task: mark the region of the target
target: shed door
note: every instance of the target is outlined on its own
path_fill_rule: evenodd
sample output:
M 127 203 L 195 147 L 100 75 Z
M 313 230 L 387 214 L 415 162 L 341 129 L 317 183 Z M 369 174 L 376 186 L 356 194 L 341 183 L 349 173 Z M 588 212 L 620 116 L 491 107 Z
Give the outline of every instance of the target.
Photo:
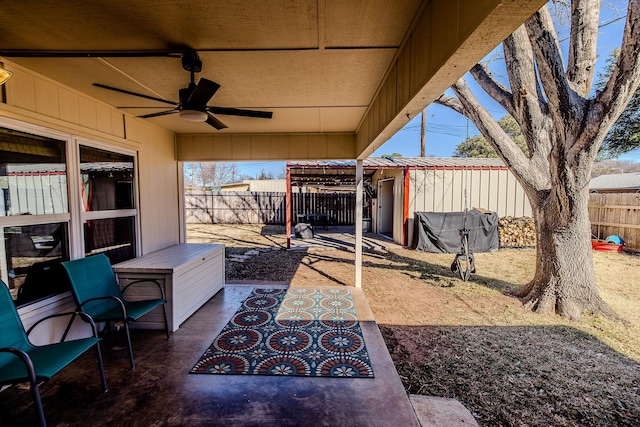
M 378 182 L 378 233 L 391 237 L 393 237 L 393 207 L 394 197 L 393 193 L 394 183 L 394 179 L 388 179 L 386 180 L 382 180 Z

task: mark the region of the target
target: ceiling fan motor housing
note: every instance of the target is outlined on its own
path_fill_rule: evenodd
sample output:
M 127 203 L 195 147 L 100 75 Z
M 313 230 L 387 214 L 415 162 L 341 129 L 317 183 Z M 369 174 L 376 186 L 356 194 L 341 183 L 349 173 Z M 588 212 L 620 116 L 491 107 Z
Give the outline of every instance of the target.
M 185 70 L 193 73 L 197 73 L 201 72 L 202 68 L 202 62 L 196 52 L 188 52 L 182 54 L 182 66 Z

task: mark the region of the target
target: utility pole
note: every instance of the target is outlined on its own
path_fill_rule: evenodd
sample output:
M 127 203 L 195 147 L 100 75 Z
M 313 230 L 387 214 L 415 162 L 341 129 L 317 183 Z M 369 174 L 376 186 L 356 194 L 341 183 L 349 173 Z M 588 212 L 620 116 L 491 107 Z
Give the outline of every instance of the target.
M 422 110 L 421 115 L 421 142 L 420 157 L 425 157 L 425 153 L 426 143 L 425 139 L 426 133 L 426 107 Z

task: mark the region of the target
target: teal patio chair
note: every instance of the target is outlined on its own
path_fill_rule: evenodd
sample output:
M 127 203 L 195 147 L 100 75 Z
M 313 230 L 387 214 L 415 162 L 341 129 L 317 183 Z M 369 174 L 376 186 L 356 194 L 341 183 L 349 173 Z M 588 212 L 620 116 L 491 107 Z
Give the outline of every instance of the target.
M 63 262 L 62 264 L 68 275 L 73 295 L 79 311 L 87 314 L 96 322 L 122 322 L 126 333 L 131 369 L 135 368 L 129 328 L 128 324 L 137 320 L 157 307 L 162 306 L 165 324 L 166 336 L 169 340 L 169 330 L 166 309 L 166 301 L 164 289 L 158 281 L 147 279 L 139 280 L 131 282 L 121 290 L 117 281 L 109 260 L 105 254 L 100 254 L 80 259 Z M 159 289 L 162 298 L 136 301 L 127 301 L 122 295 L 132 285 L 143 282 L 153 282 Z
M 0 385 L 11 385 L 28 382 L 40 424 L 45 427 L 46 423 L 37 383 L 48 380 L 88 350 L 95 346 L 103 390 L 107 391 L 105 376 L 99 342 L 95 325 L 87 316 L 81 313 L 60 313 L 42 318 L 37 322 L 26 332 L 17 312 L 15 305 L 11 298 L 7 285 L 0 279 Z M 39 346 L 33 345 L 27 336 L 42 322 L 53 317 L 68 316 L 73 314 L 82 316 L 90 323 L 93 331 L 93 337 L 70 340 L 57 343 Z

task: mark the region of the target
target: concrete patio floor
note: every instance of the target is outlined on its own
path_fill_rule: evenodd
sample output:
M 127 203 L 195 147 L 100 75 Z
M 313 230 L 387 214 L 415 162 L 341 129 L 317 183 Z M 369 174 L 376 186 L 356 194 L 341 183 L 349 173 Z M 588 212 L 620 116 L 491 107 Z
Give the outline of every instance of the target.
M 160 331 L 131 331 L 137 369 L 129 371 L 123 332 L 114 331 L 104 336 L 103 353 L 109 392 L 101 393 L 94 354 L 88 353 L 40 388 L 46 417 L 50 426 L 219 426 L 416 426 L 420 425 L 361 290 L 350 287 L 375 375 L 375 379 L 357 379 L 239 375 L 195 375 L 188 372 L 254 287 L 287 287 L 273 284 L 229 284 L 182 325 L 167 342 Z M 0 393 L 1 425 L 36 425 L 35 413 L 28 390 L 15 387 Z

